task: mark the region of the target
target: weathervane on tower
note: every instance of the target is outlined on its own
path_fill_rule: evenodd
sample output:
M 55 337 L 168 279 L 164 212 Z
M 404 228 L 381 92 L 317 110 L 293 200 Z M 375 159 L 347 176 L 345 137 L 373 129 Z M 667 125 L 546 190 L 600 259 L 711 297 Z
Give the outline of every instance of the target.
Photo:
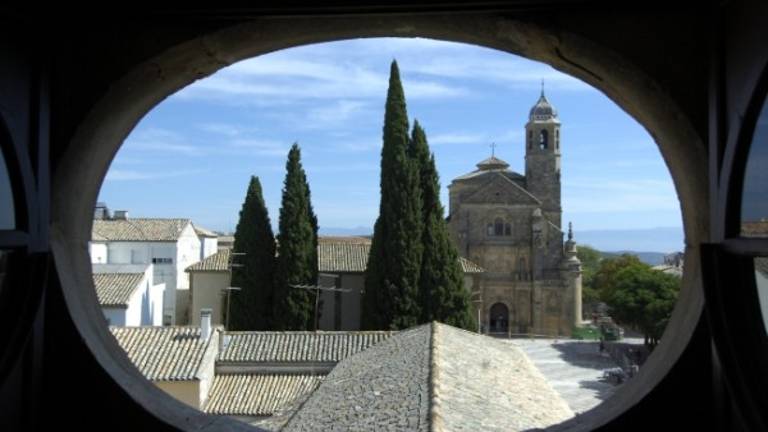
M 493 142 L 490 146 L 492 150 L 492 154 L 491 157 L 495 157 L 495 150 L 496 144 L 494 143 Z

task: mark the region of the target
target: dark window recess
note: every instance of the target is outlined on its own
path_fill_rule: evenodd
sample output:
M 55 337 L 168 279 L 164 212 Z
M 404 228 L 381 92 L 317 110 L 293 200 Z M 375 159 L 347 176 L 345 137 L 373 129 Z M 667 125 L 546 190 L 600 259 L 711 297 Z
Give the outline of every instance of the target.
M 500 236 L 504 235 L 504 223 L 502 219 L 498 218 L 497 218 L 494 223 L 494 235 L 496 236 Z
M 16 228 L 15 213 L 15 209 L 9 174 L 5 158 L 1 148 L 0 150 L 0 229 L 7 230 L 11 230 Z
M 171 264 L 173 263 L 173 259 L 171 258 L 152 258 L 152 263 L 157 264 Z
M 542 149 L 547 149 L 548 145 L 548 131 L 543 129 L 540 131 L 539 138 L 539 148 Z

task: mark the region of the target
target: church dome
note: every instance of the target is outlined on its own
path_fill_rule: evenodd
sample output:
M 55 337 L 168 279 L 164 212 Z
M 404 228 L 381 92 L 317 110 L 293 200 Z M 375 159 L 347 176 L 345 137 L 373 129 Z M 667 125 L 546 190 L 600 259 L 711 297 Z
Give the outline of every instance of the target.
M 501 169 L 505 169 L 509 167 L 508 163 L 502 160 L 495 157 L 496 156 L 492 156 L 480 162 L 476 165 L 479 169 L 483 171 Z
M 546 121 L 553 120 L 558 121 L 558 116 L 557 111 L 550 103 L 547 99 L 542 89 L 541 95 L 539 99 L 536 104 L 532 107 L 530 111 L 529 116 L 530 121 Z

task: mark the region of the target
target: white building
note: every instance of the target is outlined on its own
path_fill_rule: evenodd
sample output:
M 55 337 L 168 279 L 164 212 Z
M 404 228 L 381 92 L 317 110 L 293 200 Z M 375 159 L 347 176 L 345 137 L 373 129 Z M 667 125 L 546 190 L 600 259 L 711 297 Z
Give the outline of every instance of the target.
M 189 282 L 185 269 L 192 264 L 199 261 L 201 256 L 201 241 L 195 232 L 195 228 L 189 219 L 129 218 L 126 212 L 116 211 L 113 218 L 94 220 L 91 242 L 89 248 L 92 264 L 153 264 L 155 283 L 165 283 L 163 324 L 168 325 L 187 322 L 187 305 Z M 184 293 L 176 295 L 182 289 Z M 105 217 L 109 217 L 107 211 Z
M 198 225 L 193 223 L 193 226 L 196 234 L 200 240 L 201 246 L 201 252 L 200 261 L 214 254 L 218 251 L 218 234 L 210 230 L 204 228 Z
M 126 326 L 161 326 L 163 315 L 163 295 L 165 288 L 165 284 L 154 284 L 153 278 L 154 274 L 153 265 L 94 264 L 93 269 L 93 280 L 99 302 L 109 325 Z
M 212 310 L 211 321 L 213 325 L 223 325 L 223 314 L 226 303 L 227 295 L 232 294 L 225 289 L 231 285 L 230 249 L 223 249 L 216 253 L 189 267 L 185 270 L 189 275 L 190 283 L 189 293 L 191 297 L 189 301 L 190 309 L 191 325 L 199 325 L 200 314 L 203 309 L 208 309 Z

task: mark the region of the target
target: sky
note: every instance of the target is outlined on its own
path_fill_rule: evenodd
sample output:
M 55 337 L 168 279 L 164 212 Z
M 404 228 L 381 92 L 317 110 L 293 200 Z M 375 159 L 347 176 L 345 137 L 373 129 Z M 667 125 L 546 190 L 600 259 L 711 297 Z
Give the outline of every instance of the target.
M 295 141 L 300 145 L 321 233 L 345 229 L 370 232 L 378 213 L 380 156 L 384 110 L 390 62 L 398 60 L 411 125 L 416 118 L 426 131 L 440 174 L 443 206 L 447 206 L 447 187 L 452 179 L 475 169 L 475 164 L 489 156 L 494 142 L 496 156 L 507 161 L 515 172 L 524 173 L 524 128 L 530 110 L 540 95 L 543 80 L 547 98 L 558 110 L 561 123 L 563 222 L 573 221 L 575 231 L 643 229 L 681 226 L 680 206 L 670 176 L 653 139 L 642 126 L 599 91 L 544 64 L 479 46 L 415 38 L 383 38 L 351 40 L 303 46 L 271 53 L 234 64 L 177 92 L 148 112 L 125 141 L 107 173 L 99 198 L 112 209 L 127 209 L 131 217 L 186 217 L 211 230 L 234 231 L 251 174 L 260 177 L 273 226 L 277 225 L 287 151 Z

